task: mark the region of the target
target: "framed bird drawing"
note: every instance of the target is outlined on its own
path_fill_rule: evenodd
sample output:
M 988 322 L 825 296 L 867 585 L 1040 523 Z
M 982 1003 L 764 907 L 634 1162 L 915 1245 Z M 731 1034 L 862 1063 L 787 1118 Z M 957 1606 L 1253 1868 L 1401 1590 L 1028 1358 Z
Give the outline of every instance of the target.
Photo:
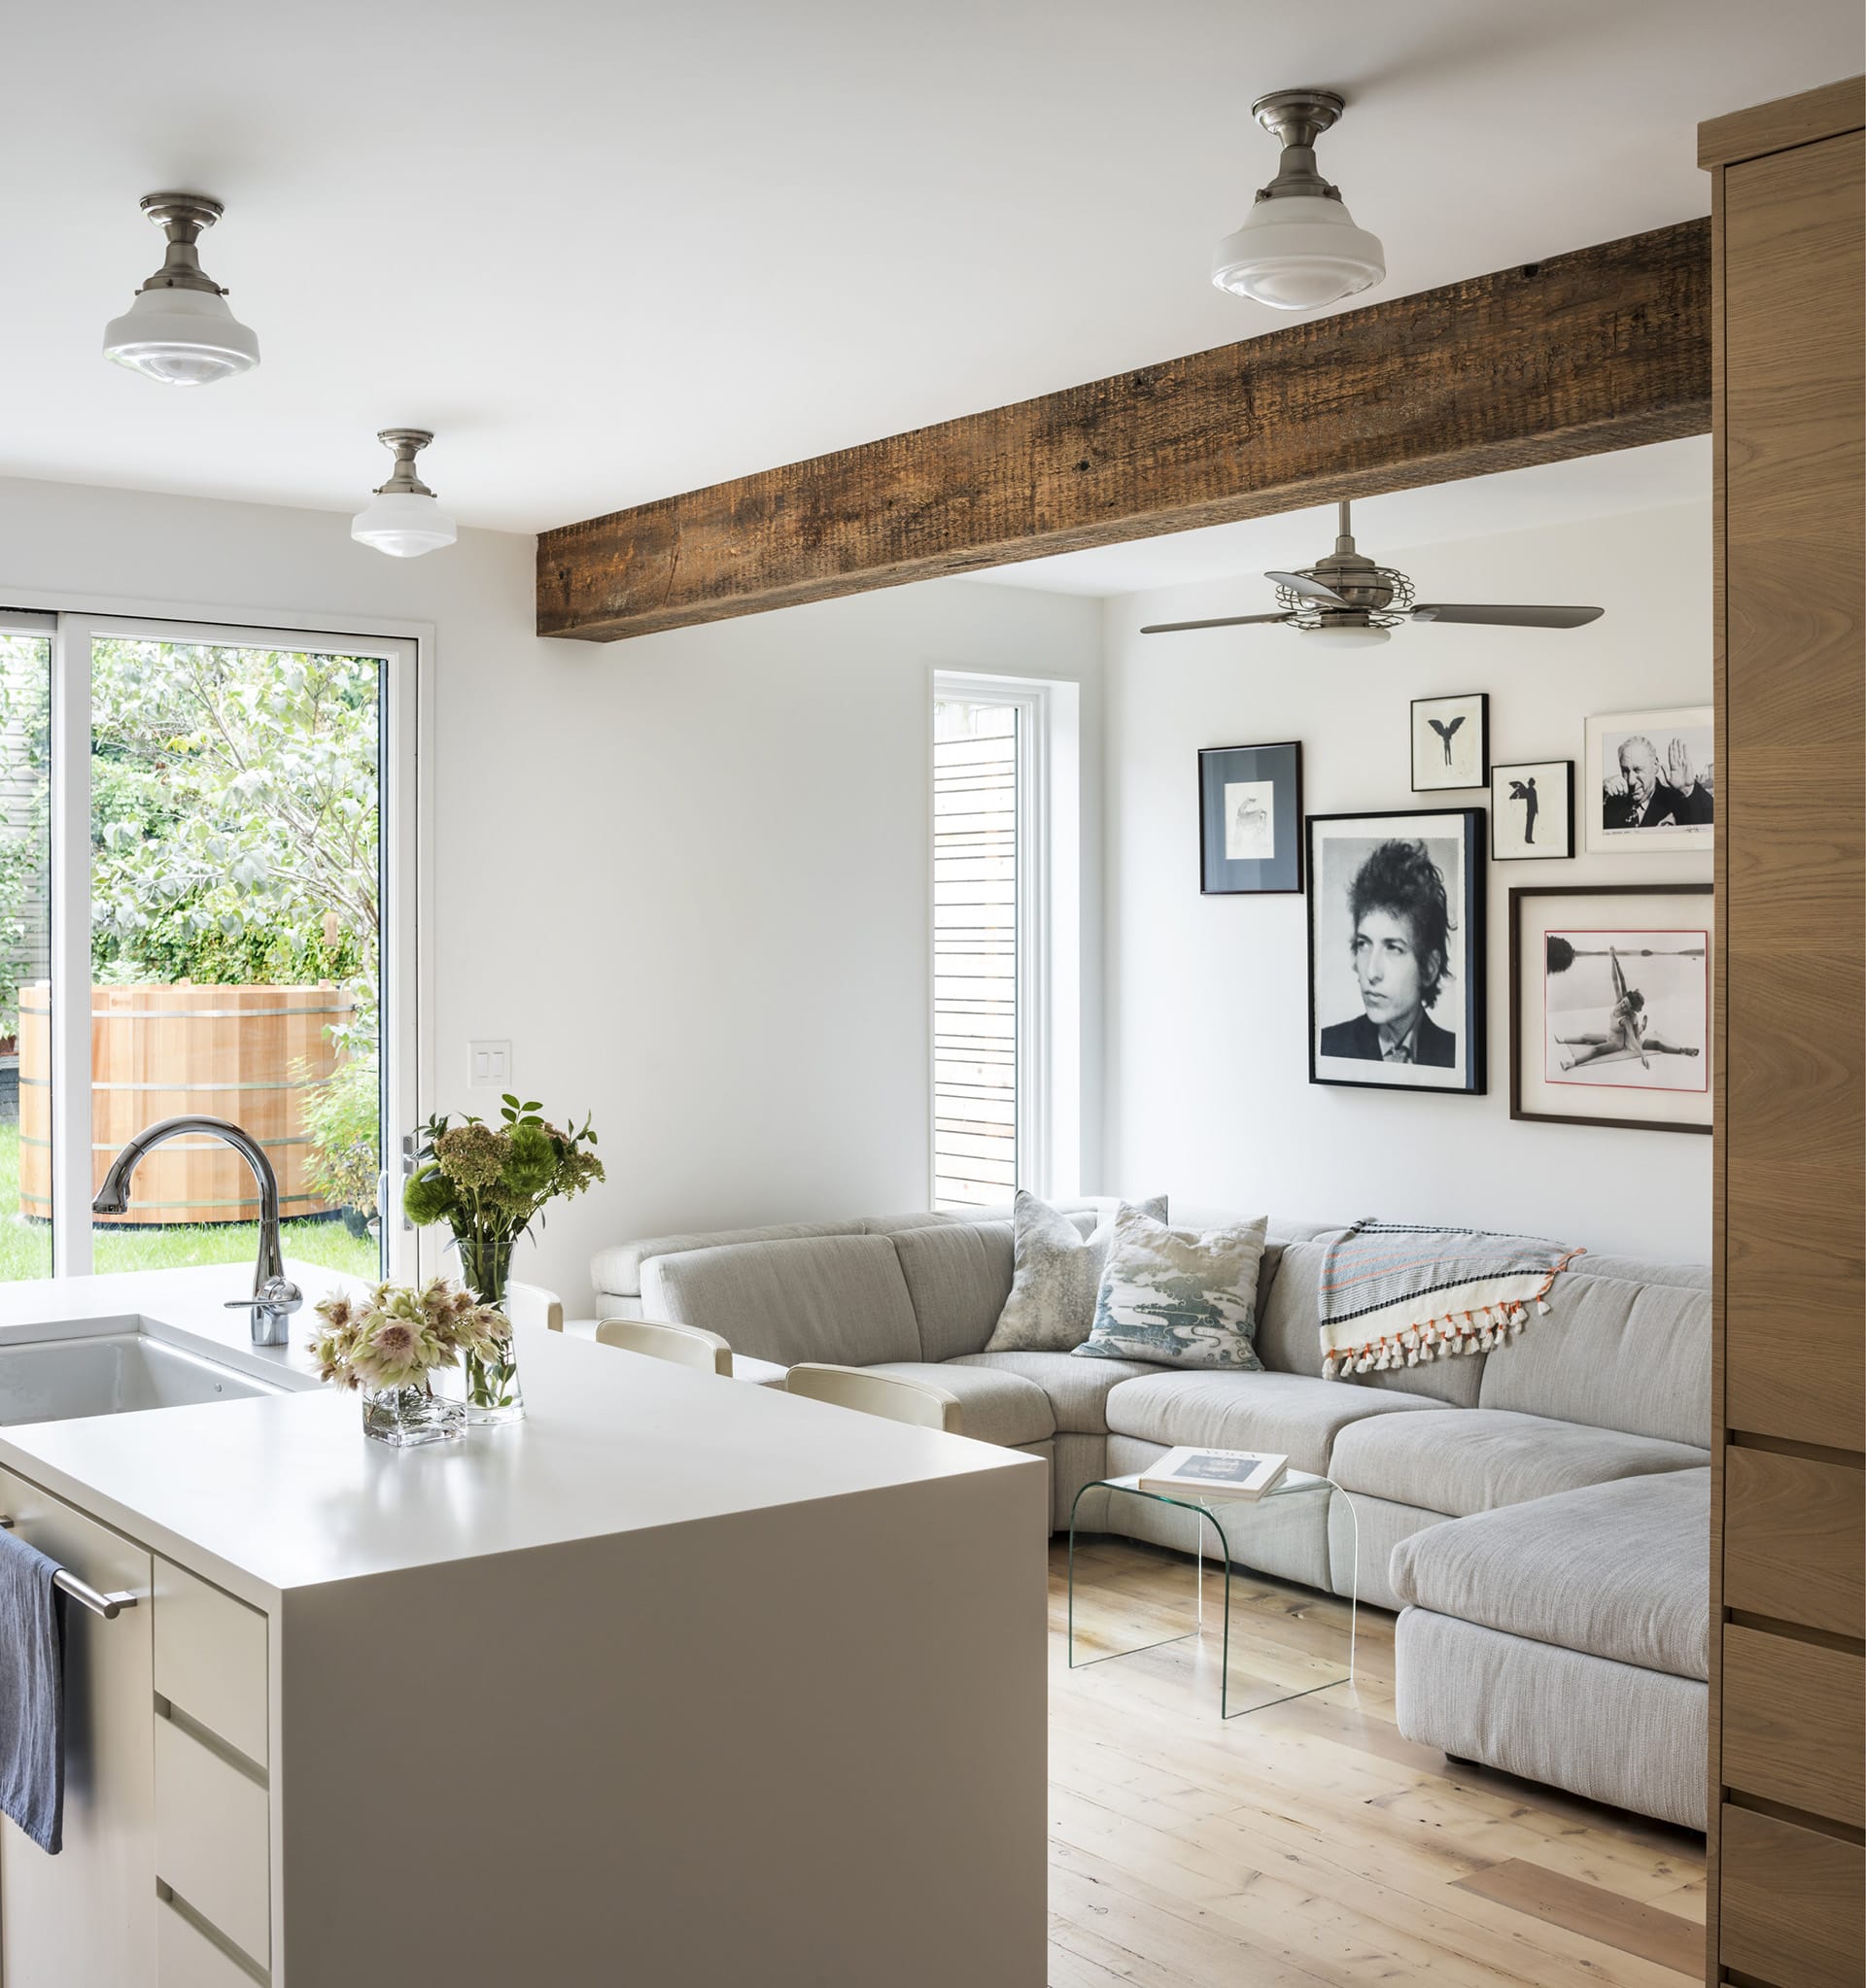
M 1489 782 L 1487 693 L 1415 700 L 1411 704 L 1411 786 L 1414 793 L 1484 788 Z

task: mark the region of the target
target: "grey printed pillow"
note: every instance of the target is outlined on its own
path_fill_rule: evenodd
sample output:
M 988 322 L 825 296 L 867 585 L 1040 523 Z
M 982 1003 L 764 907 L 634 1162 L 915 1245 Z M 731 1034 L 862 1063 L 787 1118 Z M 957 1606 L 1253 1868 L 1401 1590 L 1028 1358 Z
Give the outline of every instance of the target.
M 1202 1230 L 1177 1229 L 1124 1206 L 1118 1215 L 1097 1298 L 1093 1327 L 1088 1340 L 1074 1349 L 1078 1355 L 1128 1359 L 1181 1367 L 1263 1370 L 1254 1347 L 1257 1288 L 1267 1228 L 1267 1217 Z
M 1114 1231 L 1113 1219 L 1103 1222 L 1086 1239 L 1070 1218 L 1027 1190 L 1019 1189 L 1014 1202 L 1014 1279 L 1011 1291 L 985 1352 L 1069 1352 L 1079 1348 L 1091 1329 L 1103 1265 Z M 1165 1196 L 1136 1206 L 1161 1221 L 1168 1212 Z

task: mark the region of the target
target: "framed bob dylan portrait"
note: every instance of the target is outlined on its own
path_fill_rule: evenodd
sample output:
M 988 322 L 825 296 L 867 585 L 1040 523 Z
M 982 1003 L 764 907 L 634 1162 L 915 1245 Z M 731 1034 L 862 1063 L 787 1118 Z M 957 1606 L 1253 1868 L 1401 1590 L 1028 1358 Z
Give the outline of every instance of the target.
M 1511 1117 L 1638 1129 L 1706 1132 L 1711 1130 L 1711 1009 L 1712 886 L 1707 884 L 1520 887 L 1510 892 Z
M 1495 766 L 1491 775 L 1491 857 L 1496 860 L 1563 859 L 1574 855 L 1573 761 L 1564 760 Z
M 1310 1081 L 1318 1083 L 1480 1094 L 1485 1090 L 1484 812 L 1482 808 L 1309 816 Z
M 1586 756 L 1582 786 L 1589 852 L 1656 853 L 1712 850 L 1714 809 L 1713 710 L 1704 706 L 1592 717 L 1586 721 Z
M 1301 749 L 1298 742 L 1203 749 L 1198 753 L 1201 854 L 1200 886 L 1202 894 L 1298 892 L 1302 889 Z
M 1479 788 L 1488 785 L 1490 774 L 1488 755 L 1488 696 L 1482 693 L 1413 701 L 1411 704 L 1411 786 L 1413 792 L 1432 792 Z

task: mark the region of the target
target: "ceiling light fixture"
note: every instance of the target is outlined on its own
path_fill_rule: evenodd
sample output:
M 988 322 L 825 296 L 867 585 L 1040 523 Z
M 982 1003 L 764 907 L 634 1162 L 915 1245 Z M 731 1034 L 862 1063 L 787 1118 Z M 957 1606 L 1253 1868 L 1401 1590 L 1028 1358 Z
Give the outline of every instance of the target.
M 352 520 L 351 536 L 356 540 L 396 558 L 413 557 L 455 543 L 458 529 L 453 518 L 441 509 L 433 493 L 416 474 L 415 455 L 433 440 L 432 431 L 415 428 L 392 428 L 379 431 L 378 439 L 395 452 L 395 467 L 389 480 L 374 493 L 374 500 Z
M 1316 170 L 1314 144 L 1341 116 L 1345 100 L 1334 91 L 1308 87 L 1275 91 L 1253 104 L 1253 116 L 1284 146 L 1278 171 L 1271 183 L 1258 191 L 1254 208 L 1242 226 L 1220 242 L 1213 256 L 1212 282 L 1223 290 L 1284 310 L 1317 309 L 1371 287 L 1386 275 L 1382 246 L 1375 236 L 1356 226 L 1339 194 Z
M 201 233 L 223 217 L 223 203 L 202 195 L 165 192 L 145 195 L 140 209 L 166 233 L 168 245 L 162 266 L 138 291 L 129 310 L 107 326 L 102 352 L 108 360 L 168 386 L 194 387 L 248 371 L 259 362 L 256 333 L 233 318 L 223 289 L 201 271 L 195 245 Z

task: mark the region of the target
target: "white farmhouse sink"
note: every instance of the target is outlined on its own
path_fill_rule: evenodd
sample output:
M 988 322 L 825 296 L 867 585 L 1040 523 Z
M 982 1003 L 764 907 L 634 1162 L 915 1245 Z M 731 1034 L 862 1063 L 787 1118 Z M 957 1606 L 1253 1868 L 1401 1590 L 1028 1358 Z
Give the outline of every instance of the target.
M 215 1362 L 139 1330 L 115 1325 L 93 1332 L 0 1345 L 0 1425 L 51 1422 L 275 1394 L 289 1390 Z

